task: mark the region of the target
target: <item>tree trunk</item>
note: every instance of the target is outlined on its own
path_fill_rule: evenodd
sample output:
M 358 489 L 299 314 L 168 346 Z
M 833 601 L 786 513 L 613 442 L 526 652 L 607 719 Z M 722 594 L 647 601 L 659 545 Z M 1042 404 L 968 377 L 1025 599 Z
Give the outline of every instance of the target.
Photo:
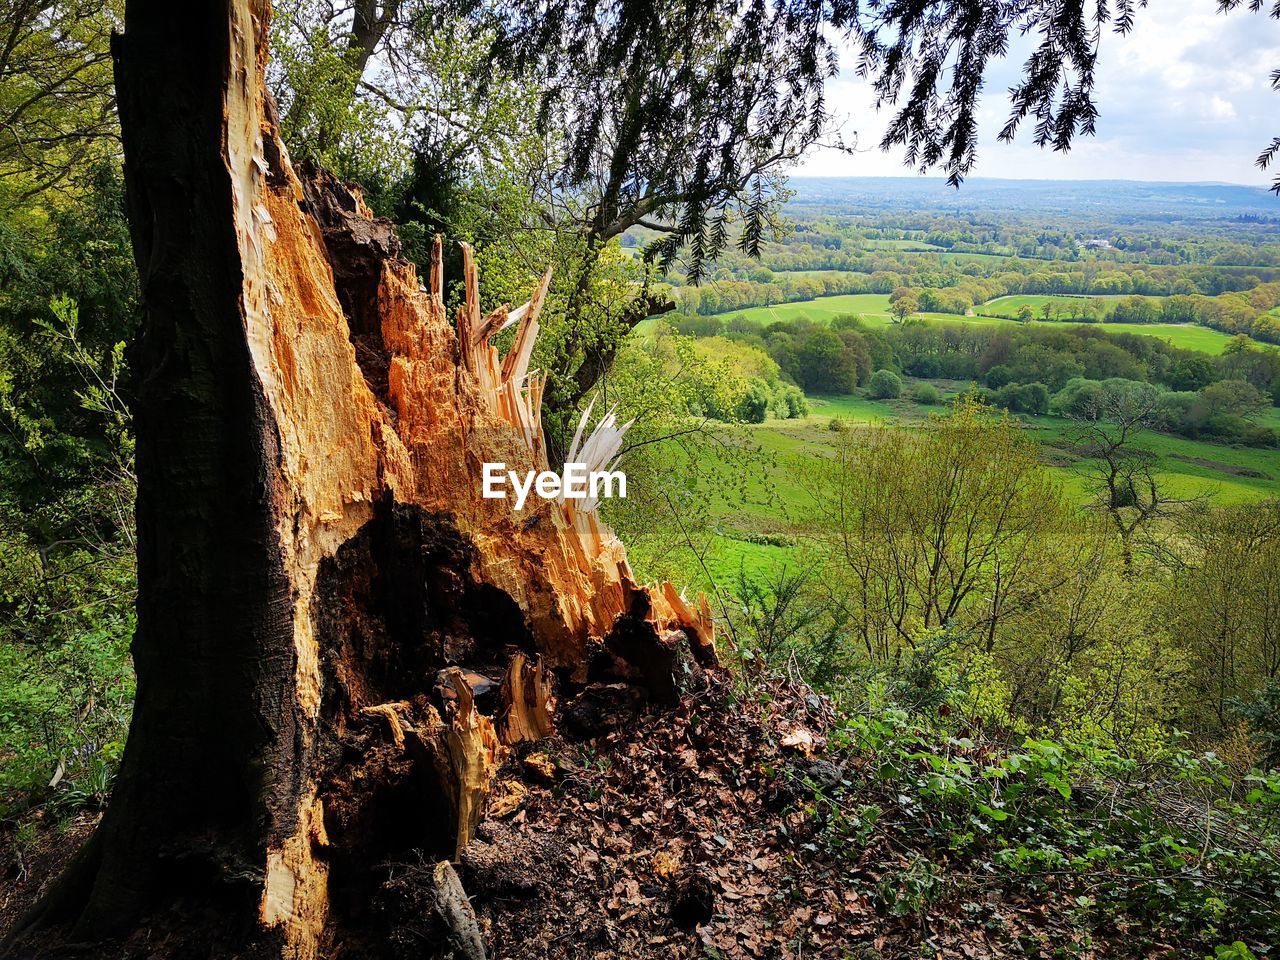
M 114 938 L 150 957 L 378 955 L 369 905 L 380 863 L 416 851 L 443 862 L 464 847 L 512 743 L 545 736 L 556 722 L 556 707 L 628 683 L 657 701 L 674 699 L 680 677 L 714 663 L 708 608 L 690 609 L 669 585 L 646 590 L 635 583 L 622 547 L 590 510 L 531 497 L 524 509 L 481 496 L 481 463 L 506 462 L 512 470 L 547 469 L 538 416 L 542 380 L 526 373 L 544 283 L 519 315 L 517 345 L 503 362 L 487 341 L 505 314 L 482 318 L 469 254 L 466 304 L 454 327 L 445 316 L 439 255 L 424 290 L 386 221 L 371 218 L 357 191 L 314 169 L 295 172 L 278 137 L 275 110 L 263 84 L 269 7 L 260 0 L 128 0 L 124 33 L 114 43 L 131 224 L 147 314 L 136 351 L 139 583 L 135 656 L 139 697 L 111 806 L 88 846 L 24 925 L 13 947 Z M 456 876 L 438 869 L 443 917 L 459 913 Z

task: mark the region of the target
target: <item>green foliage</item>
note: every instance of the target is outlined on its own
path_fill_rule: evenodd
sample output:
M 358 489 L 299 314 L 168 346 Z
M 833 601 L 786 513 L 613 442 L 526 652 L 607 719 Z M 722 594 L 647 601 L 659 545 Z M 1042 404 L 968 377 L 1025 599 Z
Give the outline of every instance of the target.
M 786 196 L 779 172 L 822 136 L 827 126 L 821 95 L 822 79 L 834 70 L 824 56 L 811 60 L 810 39 L 778 23 L 773 30 L 763 25 L 775 16 L 709 4 L 660 2 L 637 8 L 564 0 L 551 5 L 493 4 L 480 19 L 500 24 L 491 63 L 514 64 L 523 76 L 539 78 L 545 91 L 538 117 L 567 140 L 561 183 L 568 194 L 597 191 L 591 235 L 606 239 L 642 222 L 659 233 L 644 254 L 669 268 L 683 252 L 690 282 L 697 283 L 731 242 L 751 256 L 774 229 L 777 209 Z M 728 228 L 735 223 L 742 225 L 735 238 Z
M 21 558 L 9 547 L 6 599 L 22 603 L 27 621 L 26 637 L 7 629 L 0 636 L 0 741 L 6 746 L 0 756 L 0 816 L 14 812 L 34 802 L 47 801 L 60 810 L 105 802 L 122 751 L 135 690 L 128 655 L 133 632 L 132 563 L 126 559 L 103 565 L 86 551 L 73 558 L 90 569 L 76 577 L 67 576 L 55 591 L 35 569 L 31 557 Z
M 804 388 L 810 392 L 846 394 L 851 392 L 860 380 L 857 358 L 839 334 L 826 330 L 815 330 L 801 337 L 794 350 L 795 364 L 788 372 L 797 377 Z M 780 339 L 770 339 L 771 346 L 776 350 L 784 350 L 791 346 Z
M 823 680 L 836 675 L 843 667 L 847 653 L 842 644 L 845 624 L 838 604 L 821 586 L 811 569 L 793 571 L 784 565 L 762 578 L 749 576 L 741 565 L 733 589 L 734 598 L 732 628 L 740 643 L 737 653 L 744 668 L 754 676 L 768 669 L 777 670 L 790 660 L 800 663 L 808 676 Z
M 294 156 L 316 160 L 346 178 L 362 175 L 363 179 L 405 168 L 411 138 L 393 134 L 392 108 L 359 88 L 364 72 L 360 49 L 336 18 L 325 22 L 326 4 L 321 0 L 304 0 L 293 7 L 287 5 L 276 11 L 272 23 L 272 80 L 280 102 L 283 135 Z
M 1245 507 L 1195 508 L 1180 518 L 1166 560 L 1170 570 L 1170 584 L 1162 605 L 1162 614 L 1182 643 L 1189 661 L 1188 685 L 1193 693 L 1185 709 L 1195 728 L 1223 730 L 1239 717 L 1248 722 L 1260 745 L 1275 762 L 1276 713 L 1267 711 L 1275 702 L 1277 644 L 1271 634 L 1280 615 L 1280 502 L 1267 501 Z
M 935 407 L 942 402 L 942 394 L 939 389 L 926 380 L 920 380 L 911 387 L 910 398 L 926 407 Z
M 24 223 L 24 230 L 7 238 L 4 287 L 0 300 L 0 480 L 0 817 L 40 804 L 59 815 L 83 804 L 104 804 L 125 737 L 134 693 L 128 649 L 133 632 L 134 560 L 132 441 L 128 403 L 133 388 L 124 357 L 124 342 L 134 330 L 137 283 L 125 220 L 121 176 L 109 163 L 74 170 L 78 191 L 73 196 L 40 195 L 27 210 L 13 213 L 7 224 Z
M 871 377 L 868 388 L 868 394 L 873 399 L 882 399 L 897 398 L 902 393 L 902 380 L 897 374 L 890 370 L 882 369 L 876 371 Z
M 112 31 L 122 28 L 122 3 L 117 0 L 63 0 L 57 3 L 34 3 L 23 0 L 1 0 L 0 19 L 5 25 L 6 40 L 0 50 L 0 113 L 6 120 L 0 127 L 0 209 L 22 208 L 30 199 L 46 194 L 77 196 L 97 166 L 113 157 L 118 134 L 109 43 Z
M 1257 960 L 1256 955 L 1242 941 L 1236 941 L 1229 945 L 1220 945 L 1214 948 L 1214 953 L 1211 958 L 1206 956 L 1206 960 Z
M 894 915 L 917 915 L 946 883 L 948 899 L 976 897 L 992 883 L 1076 902 L 1073 920 L 1082 936 L 1111 934 L 1120 924 L 1142 945 L 1169 942 L 1208 951 L 1230 939 L 1234 945 L 1217 948 L 1217 956 L 1246 956 L 1238 951 L 1266 951 L 1276 933 L 1274 905 L 1280 893 L 1280 839 L 1275 811 L 1253 796 L 1233 800 L 1229 774 L 1214 757 L 1171 748 L 1142 762 L 1087 741 L 1024 737 L 1011 746 L 966 707 L 966 682 L 941 644 L 895 671 L 877 674 L 844 693 L 845 708 L 832 759 L 844 766 L 856 765 L 858 775 L 815 790 L 814 813 L 824 821 L 834 849 L 856 863 L 867 841 L 870 815 L 878 838 L 891 837 L 897 849 L 907 849 L 902 866 L 869 890 Z
M 1280 768 L 1280 680 L 1273 677 L 1250 695 L 1227 698 L 1227 706 L 1248 725 L 1250 734 L 1261 751 L 1260 762 L 1264 768 Z
M 1040 383 L 1017 384 L 1010 383 L 988 394 L 988 402 L 994 406 L 1014 412 L 1035 415 L 1043 415 L 1049 412 L 1050 396 L 1046 387 Z

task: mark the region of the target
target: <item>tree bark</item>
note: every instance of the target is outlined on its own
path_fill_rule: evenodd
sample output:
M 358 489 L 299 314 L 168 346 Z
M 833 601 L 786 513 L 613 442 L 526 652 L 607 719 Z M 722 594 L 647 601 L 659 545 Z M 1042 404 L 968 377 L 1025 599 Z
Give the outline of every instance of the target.
M 115 54 L 131 226 L 146 310 L 136 350 L 139 584 L 135 657 L 139 697 L 111 806 L 90 842 L 9 944 L 18 956 L 37 943 L 115 941 L 152 957 L 381 956 L 370 907 L 381 862 L 415 853 L 441 862 L 460 853 L 513 743 L 544 736 L 555 726 L 557 709 L 627 682 L 657 701 L 671 700 L 682 676 L 715 663 L 706 601 L 692 608 L 668 585 L 647 590 L 636 583 L 622 547 L 592 511 L 534 498 L 518 513 L 512 501 L 481 498 L 481 463 L 504 462 L 515 471 L 547 469 L 538 416 L 542 379 L 526 371 L 542 292 L 520 310 L 517 346 L 501 361 L 488 339 L 506 316 L 480 317 L 474 268 L 468 255 L 467 304 L 453 325 L 445 315 L 439 255 L 424 290 L 388 222 L 371 217 L 358 192 L 318 170 L 291 167 L 263 81 L 269 8 L 265 0 L 130 0 Z M 465 919 L 454 918 L 453 938 L 474 941 Z

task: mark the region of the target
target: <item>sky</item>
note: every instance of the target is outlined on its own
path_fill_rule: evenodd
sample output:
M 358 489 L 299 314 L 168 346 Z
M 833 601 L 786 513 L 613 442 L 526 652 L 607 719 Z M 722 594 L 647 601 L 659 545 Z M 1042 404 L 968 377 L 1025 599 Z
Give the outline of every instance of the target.
M 1256 156 L 1280 131 L 1280 92 L 1270 89 L 1269 74 L 1280 66 L 1280 21 L 1242 9 L 1228 14 L 1218 14 L 1215 0 L 1156 0 L 1137 13 L 1136 27 L 1127 37 L 1108 33 L 1102 40 L 1095 97 L 1100 116 L 1094 138 L 1079 138 L 1069 153 L 1059 154 L 1032 145 L 1028 126 L 1011 145 L 998 143 L 995 136 L 1008 115 L 1007 94 L 1031 45 L 1026 39 L 1013 44 L 1009 57 L 990 70 L 980 112 L 982 127 L 978 162 L 971 176 L 1024 179 L 1115 179 L 1172 181 L 1209 181 L 1268 186 L 1272 175 L 1253 166 Z M 795 172 L 802 175 L 843 176 L 911 176 L 913 171 L 903 165 L 901 152 L 884 154 L 877 146 L 890 114 L 875 111 L 869 85 L 845 69 L 829 89 L 829 104 L 842 121 L 845 142 L 856 132 L 859 151 L 852 156 L 821 149 L 806 159 Z

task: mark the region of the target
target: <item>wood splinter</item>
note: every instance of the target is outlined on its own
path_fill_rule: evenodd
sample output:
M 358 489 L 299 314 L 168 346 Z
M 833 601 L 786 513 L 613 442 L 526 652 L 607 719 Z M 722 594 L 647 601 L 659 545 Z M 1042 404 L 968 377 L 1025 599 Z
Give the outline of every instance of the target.
M 362 708 L 361 713 L 366 716 L 375 716 L 384 718 L 388 725 L 395 747 L 403 752 L 405 745 L 404 724 L 398 712 L 403 711 L 407 714 L 410 709 L 410 705 L 404 701 L 386 703 Z
M 473 693 L 460 670 L 452 669 L 449 675 L 458 697 L 453 715 L 446 723 L 443 734 L 457 819 L 457 836 L 455 856 L 459 856 L 471 839 L 472 833 L 482 817 L 494 778 L 506 755 L 506 749 L 500 741 L 490 719 L 476 710 Z
M 500 736 L 504 744 L 511 745 L 525 741 L 536 741 L 550 736 L 553 731 L 552 719 L 556 704 L 553 692 L 553 677 L 540 660 L 532 667 L 523 653 L 517 652 L 513 657 L 503 680 L 500 693 L 504 710 L 500 726 Z

